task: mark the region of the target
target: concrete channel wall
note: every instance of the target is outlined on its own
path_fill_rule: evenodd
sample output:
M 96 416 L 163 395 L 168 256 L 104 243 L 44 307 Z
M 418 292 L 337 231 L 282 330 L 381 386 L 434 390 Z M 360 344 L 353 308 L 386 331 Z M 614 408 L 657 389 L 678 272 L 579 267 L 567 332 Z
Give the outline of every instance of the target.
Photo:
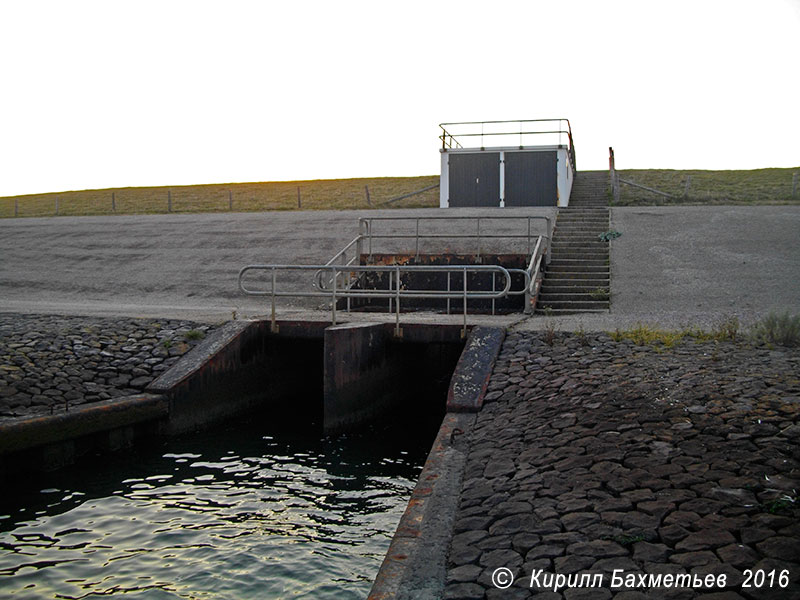
M 71 464 L 83 455 L 125 448 L 147 437 L 179 434 L 201 429 L 233 416 L 257 408 L 273 412 L 297 408 L 298 401 L 304 404 L 302 413 L 311 421 L 322 422 L 326 431 L 334 432 L 354 427 L 394 409 L 403 409 L 403 402 L 432 369 L 452 369 L 463 343 L 459 326 L 437 325 L 404 326 L 402 338 L 394 335 L 392 324 L 348 324 L 332 327 L 328 322 L 281 321 L 274 332 L 269 321 L 232 321 L 222 325 L 147 387 L 146 393 L 83 405 L 64 413 L 6 420 L 0 426 L 0 475 L 4 476 L 29 470 L 49 470 Z
M 505 337 L 505 331 L 500 328 L 479 326 L 472 329 L 451 379 L 448 394 L 447 411 L 417 483 L 370 592 L 369 600 L 437 599 L 442 597 L 446 573 L 448 552 L 469 446 L 468 442 L 477 413 L 481 408 L 493 367 Z

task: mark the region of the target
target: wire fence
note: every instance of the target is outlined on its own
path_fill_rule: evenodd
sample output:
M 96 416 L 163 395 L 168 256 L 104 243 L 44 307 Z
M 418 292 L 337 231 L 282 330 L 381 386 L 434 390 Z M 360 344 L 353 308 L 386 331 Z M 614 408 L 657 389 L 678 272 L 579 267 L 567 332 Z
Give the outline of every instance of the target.
M 761 169 L 748 171 L 664 170 L 617 170 L 618 183 L 618 198 L 614 198 L 613 204 L 619 206 L 687 204 L 781 204 L 800 203 L 800 169 Z
M 90 190 L 0 198 L 0 217 L 82 216 L 91 215 L 216 212 L 247 212 L 281 210 L 300 210 L 437 207 L 439 203 L 438 176 L 260 183 Z

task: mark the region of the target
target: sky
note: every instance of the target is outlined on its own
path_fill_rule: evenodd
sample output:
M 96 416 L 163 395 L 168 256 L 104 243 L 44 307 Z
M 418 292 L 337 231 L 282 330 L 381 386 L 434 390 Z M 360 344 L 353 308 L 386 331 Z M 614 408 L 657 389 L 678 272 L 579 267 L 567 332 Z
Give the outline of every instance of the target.
M 800 166 L 800 0 L 538 1 L 288 1 L 116 0 L 59 2 L 2 0 L 0 8 L 0 196 L 114 187 L 438 174 L 440 122 L 567 117 L 572 124 L 579 170 L 608 168 L 608 146 L 614 146 L 617 168 L 736 169 Z

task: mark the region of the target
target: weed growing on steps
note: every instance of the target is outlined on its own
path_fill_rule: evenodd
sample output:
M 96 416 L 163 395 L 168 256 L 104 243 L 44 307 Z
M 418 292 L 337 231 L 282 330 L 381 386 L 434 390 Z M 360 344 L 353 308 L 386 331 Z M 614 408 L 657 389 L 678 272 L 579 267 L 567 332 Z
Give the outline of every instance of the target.
M 590 292 L 590 297 L 591 295 L 592 300 L 599 301 L 604 301 L 609 300 L 610 296 L 610 291 L 606 288 L 598 287 Z

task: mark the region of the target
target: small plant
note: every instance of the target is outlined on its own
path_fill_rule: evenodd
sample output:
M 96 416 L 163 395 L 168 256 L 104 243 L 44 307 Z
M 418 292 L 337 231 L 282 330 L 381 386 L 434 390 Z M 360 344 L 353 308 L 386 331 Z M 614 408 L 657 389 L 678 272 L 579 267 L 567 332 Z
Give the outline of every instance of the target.
M 582 324 L 579 324 L 578 328 L 575 333 L 576 336 L 579 342 L 582 346 L 588 346 L 589 342 Z
M 618 342 L 622 341 L 624 338 L 624 336 L 622 332 L 618 327 L 614 332 L 610 332 L 609 334 L 613 341 Z
M 784 495 L 762 505 L 765 511 L 771 514 L 776 514 L 791 510 L 794 508 L 797 503 L 798 499 L 789 495 Z
M 168 338 L 164 338 L 161 343 L 164 348 L 168 349 L 172 347 L 172 340 Z
M 735 316 L 728 316 L 721 321 L 712 329 L 712 336 L 715 340 L 722 341 L 726 340 L 735 341 L 739 332 L 740 324 L 738 318 Z
M 610 299 L 610 291 L 606 288 L 598 287 L 590 292 L 591 298 L 596 301 L 604 301 Z
M 680 331 L 672 331 L 659 329 L 651 326 L 639 323 L 634 328 L 626 330 L 617 330 L 611 337 L 616 341 L 620 341 L 623 339 L 629 339 L 637 345 L 650 345 L 663 344 L 665 347 L 670 348 L 684 337 L 684 333 Z
M 787 312 L 779 315 L 771 311 L 767 316 L 753 325 L 750 331 L 750 336 L 755 342 L 767 344 L 775 344 L 783 346 L 792 347 L 800 345 L 800 315 L 791 315 Z
M 205 336 L 205 332 L 197 329 L 193 329 L 186 332 L 185 337 L 188 340 L 202 340 Z
M 601 241 L 609 242 L 610 240 L 618 238 L 622 235 L 620 232 L 613 230 L 609 230 L 598 235 L 598 239 Z
M 555 323 L 552 321 L 548 321 L 545 326 L 545 334 L 544 338 L 546 343 L 550 346 L 553 346 L 555 338 Z

